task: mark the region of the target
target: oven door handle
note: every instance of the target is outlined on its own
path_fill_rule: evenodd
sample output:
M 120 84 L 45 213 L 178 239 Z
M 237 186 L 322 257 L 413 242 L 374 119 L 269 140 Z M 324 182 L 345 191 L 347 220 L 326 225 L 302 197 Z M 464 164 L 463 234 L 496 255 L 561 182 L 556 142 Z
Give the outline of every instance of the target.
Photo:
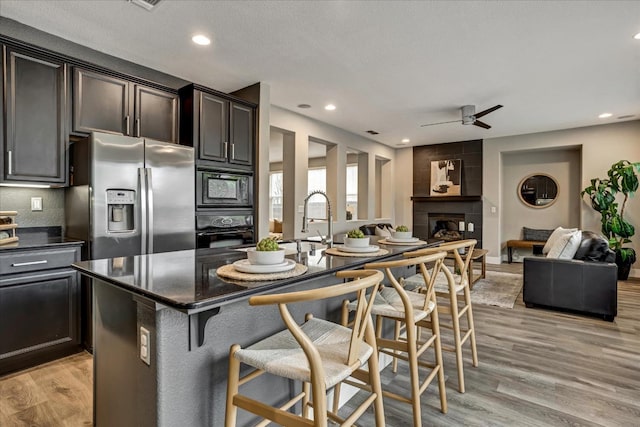
M 197 232 L 197 236 L 205 236 L 222 235 L 237 234 L 243 232 L 241 233 L 247 232 L 252 230 L 250 229 L 235 229 L 233 230 L 224 231 L 206 232 Z

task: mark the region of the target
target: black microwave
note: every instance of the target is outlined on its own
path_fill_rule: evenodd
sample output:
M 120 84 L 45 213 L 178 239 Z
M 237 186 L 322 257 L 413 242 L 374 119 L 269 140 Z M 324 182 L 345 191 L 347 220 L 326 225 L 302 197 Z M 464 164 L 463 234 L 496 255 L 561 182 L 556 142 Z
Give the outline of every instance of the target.
M 232 173 L 207 170 L 198 170 L 196 187 L 197 197 L 197 203 L 199 208 L 219 207 L 251 207 L 253 204 L 253 176 L 250 174 Z

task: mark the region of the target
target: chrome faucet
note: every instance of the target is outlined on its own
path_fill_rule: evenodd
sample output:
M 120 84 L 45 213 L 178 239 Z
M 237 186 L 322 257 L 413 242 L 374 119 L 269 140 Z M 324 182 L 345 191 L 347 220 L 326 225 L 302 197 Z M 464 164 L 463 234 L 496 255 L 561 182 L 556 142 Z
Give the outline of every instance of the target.
M 303 215 L 302 228 L 301 232 L 305 233 L 309 233 L 308 226 L 308 200 L 313 196 L 317 194 L 321 194 L 326 198 L 327 202 L 327 212 L 328 230 L 328 234 L 326 238 L 321 236 L 322 238 L 321 243 L 325 245 L 330 248 L 333 246 L 333 237 L 332 214 L 330 202 L 328 197 L 325 192 L 318 190 L 310 192 L 308 196 L 304 199 L 304 211 Z

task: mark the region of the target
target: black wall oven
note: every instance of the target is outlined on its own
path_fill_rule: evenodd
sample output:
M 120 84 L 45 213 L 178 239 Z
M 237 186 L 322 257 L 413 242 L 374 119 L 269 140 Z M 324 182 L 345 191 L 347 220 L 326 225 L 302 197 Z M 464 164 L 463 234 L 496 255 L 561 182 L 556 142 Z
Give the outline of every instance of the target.
M 253 175 L 235 172 L 215 171 L 216 170 L 198 168 L 196 182 L 197 208 L 240 207 L 253 207 Z
M 249 208 L 248 210 L 218 211 L 205 213 L 201 212 L 196 213 L 196 248 L 212 248 L 232 246 L 255 243 L 254 236 L 253 211 Z

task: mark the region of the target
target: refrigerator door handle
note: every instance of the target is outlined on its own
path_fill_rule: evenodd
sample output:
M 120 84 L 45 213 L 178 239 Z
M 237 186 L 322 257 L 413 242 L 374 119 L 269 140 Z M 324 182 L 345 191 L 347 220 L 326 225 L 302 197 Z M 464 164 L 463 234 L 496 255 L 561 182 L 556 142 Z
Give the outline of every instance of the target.
M 147 254 L 148 230 L 147 231 L 148 223 L 147 210 L 148 200 L 147 188 L 146 169 L 144 168 L 138 168 L 138 176 L 140 192 L 140 209 L 141 225 L 140 229 L 141 233 L 141 254 Z
M 147 253 L 154 253 L 153 246 L 154 224 L 154 213 L 152 173 L 152 168 L 145 168 L 146 172 L 147 199 L 147 210 L 148 214 L 147 223 L 147 236 L 148 240 L 147 245 Z

